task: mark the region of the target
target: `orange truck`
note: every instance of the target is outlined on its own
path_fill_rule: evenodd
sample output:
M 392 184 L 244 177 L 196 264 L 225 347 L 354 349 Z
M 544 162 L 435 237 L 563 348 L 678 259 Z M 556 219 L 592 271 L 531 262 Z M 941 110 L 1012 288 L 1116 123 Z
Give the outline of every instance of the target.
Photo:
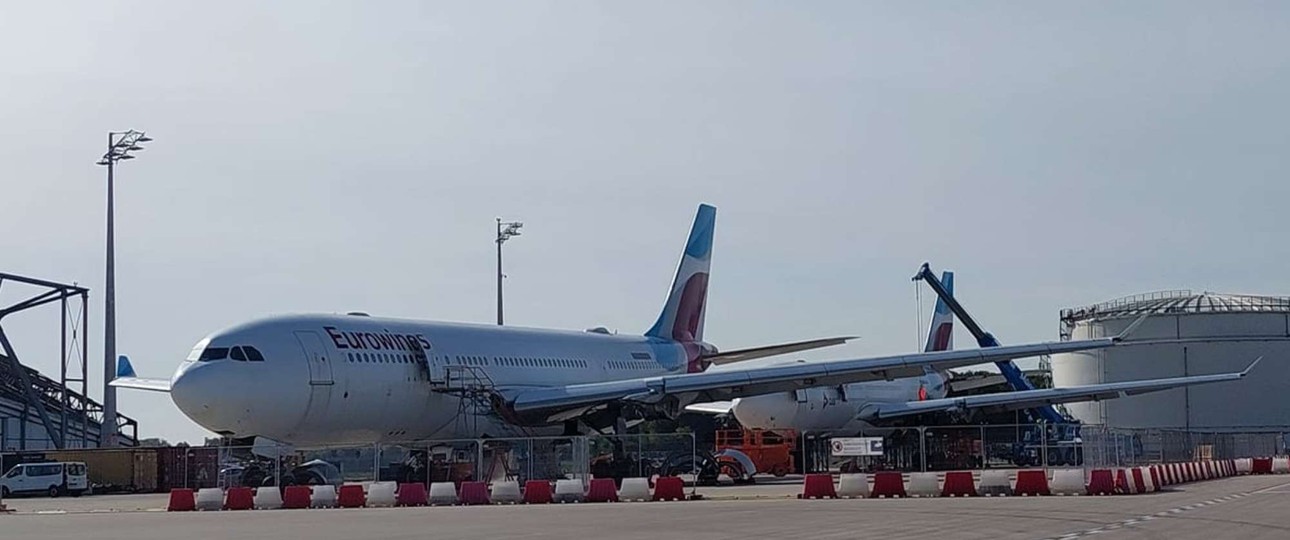
M 796 445 L 797 433 L 791 430 L 773 431 L 758 429 L 722 429 L 715 432 L 715 453 L 721 473 L 725 474 L 737 482 L 748 482 L 757 473 L 769 474 L 779 477 L 795 472 L 793 456 Z

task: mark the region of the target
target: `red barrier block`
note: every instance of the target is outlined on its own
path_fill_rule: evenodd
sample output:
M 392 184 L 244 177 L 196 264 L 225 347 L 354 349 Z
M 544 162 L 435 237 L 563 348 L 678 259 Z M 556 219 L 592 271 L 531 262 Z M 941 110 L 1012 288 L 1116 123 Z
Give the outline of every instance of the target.
M 1152 481 L 1152 485 L 1155 489 L 1158 492 L 1163 485 L 1162 481 L 1162 477 L 1160 473 L 1159 467 L 1153 465 L 1148 468 L 1149 474 Z
M 1131 483 L 1130 478 L 1125 469 L 1117 469 L 1116 474 L 1115 489 L 1118 494 L 1132 494 L 1137 492 L 1133 483 Z
M 490 500 L 486 482 L 480 481 L 472 481 L 470 482 L 461 482 L 459 490 L 459 500 L 461 504 L 470 505 L 485 505 L 490 504 Z
M 1090 495 L 1111 495 L 1115 494 L 1115 482 L 1111 469 L 1095 469 L 1091 471 L 1090 481 L 1087 487 L 1087 493 Z
M 524 492 L 524 502 L 528 504 L 547 504 L 552 503 L 553 499 L 552 487 L 550 482 L 545 480 L 528 480 L 525 485 Z
M 585 498 L 585 502 L 618 502 L 617 490 L 617 486 L 612 478 L 593 478 L 590 483 L 588 492 Z
M 361 508 L 365 506 L 366 502 L 366 495 L 364 491 L 363 486 L 355 484 L 348 484 L 341 486 L 338 492 L 338 506 L 342 508 Z
M 1251 474 L 1272 474 L 1272 458 L 1252 458 L 1252 470 Z
M 970 471 L 950 471 L 945 474 L 942 492 L 942 497 L 963 496 L 973 497 L 978 496 L 975 486 L 973 476 Z
M 674 500 L 678 501 L 685 500 L 684 487 L 683 481 L 680 477 L 670 476 L 660 477 L 655 481 L 655 485 L 653 497 L 653 501 L 663 501 Z
M 311 487 L 302 485 L 295 485 L 286 487 L 283 493 L 283 509 L 306 509 L 310 507 L 311 501 Z
M 831 474 L 809 474 L 805 476 L 803 487 L 803 491 L 799 498 L 802 499 L 813 499 L 836 498 L 836 491 Z
M 1020 470 L 1017 474 L 1017 479 L 1014 493 L 1018 495 L 1051 495 L 1047 477 L 1045 470 Z
M 1139 467 L 1135 467 L 1131 469 L 1131 479 L 1134 484 L 1134 493 L 1146 493 L 1146 484 L 1144 480 L 1142 469 Z
M 428 504 L 428 497 L 425 484 L 420 482 L 412 483 L 400 483 L 396 495 L 396 506 L 424 506 Z
M 255 496 L 251 487 L 231 487 L 226 492 L 223 508 L 226 510 L 248 510 L 252 509 L 254 505 L 253 500 Z
M 904 484 L 903 476 L 900 472 L 888 471 L 884 471 L 873 474 L 874 483 L 871 493 L 871 497 L 875 498 L 884 497 L 908 497 Z
M 193 489 L 172 489 L 170 493 L 169 503 L 167 509 L 169 511 L 195 511 L 195 494 Z

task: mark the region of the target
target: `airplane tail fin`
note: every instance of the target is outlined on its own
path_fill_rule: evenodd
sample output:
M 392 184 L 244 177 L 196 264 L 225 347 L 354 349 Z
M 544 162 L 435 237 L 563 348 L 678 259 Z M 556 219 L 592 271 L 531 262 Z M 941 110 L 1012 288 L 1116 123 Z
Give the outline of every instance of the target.
M 925 347 L 925 352 L 946 351 L 953 349 L 953 324 L 954 316 L 948 305 L 942 299 L 938 298 L 931 317 L 927 341 Z M 954 275 L 952 271 L 943 271 L 941 281 L 947 292 L 952 296 L 954 291 Z
M 118 358 L 116 378 L 132 378 L 137 377 L 137 375 L 127 356 L 121 354 Z
M 704 320 L 716 208 L 702 203 L 699 208 L 665 305 L 656 322 L 644 335 L 648 336 L 685 342 L 702 341 Z

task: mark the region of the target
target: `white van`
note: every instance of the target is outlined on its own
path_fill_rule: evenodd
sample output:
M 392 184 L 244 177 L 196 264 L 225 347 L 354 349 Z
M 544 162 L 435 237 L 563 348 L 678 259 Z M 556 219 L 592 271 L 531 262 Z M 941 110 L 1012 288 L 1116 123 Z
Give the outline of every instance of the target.
M 64 494 L 79 496 L 88 489 L 87 468 L 83 462 L 57 462 L 55 463 L 31 463 L 16 465 L 0 478 L 0 495 L 6 497 L 11 494 L 24 493 L 44 493 L 51 497 L 57 497 Z

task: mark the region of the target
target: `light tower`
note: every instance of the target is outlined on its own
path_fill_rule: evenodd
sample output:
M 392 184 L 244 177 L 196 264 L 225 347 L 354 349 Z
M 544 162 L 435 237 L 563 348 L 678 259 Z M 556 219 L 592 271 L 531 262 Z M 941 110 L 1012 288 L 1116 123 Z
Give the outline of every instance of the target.
M 107 151 L 96 164 L 107 167 L 107 205 L 106 260 L 104 336 L 104 375 L 103 416 L 100 428 L 100 447 L 116 446 L 117 438 L 116 400 L 115 389 L 109 385 L 116 375 L 114 245 L 114 169 L 117 162 L 135 158 L 130 152 L 144 150 L 140 144 L 152 141 L 144 132 L 133 130 L 121 132 L 108 132 Z
M 503 222 L 501 217 L 496 218 L 497 224 L 497 234 L 496 238 L 497 250 L 497 325 L 503 325 L 503 281 L 504 275 L 502 271 L 502 247 L 505 242 L 512 237 L 521 235 L 519 229 L 523 226 L 522 222 Z

